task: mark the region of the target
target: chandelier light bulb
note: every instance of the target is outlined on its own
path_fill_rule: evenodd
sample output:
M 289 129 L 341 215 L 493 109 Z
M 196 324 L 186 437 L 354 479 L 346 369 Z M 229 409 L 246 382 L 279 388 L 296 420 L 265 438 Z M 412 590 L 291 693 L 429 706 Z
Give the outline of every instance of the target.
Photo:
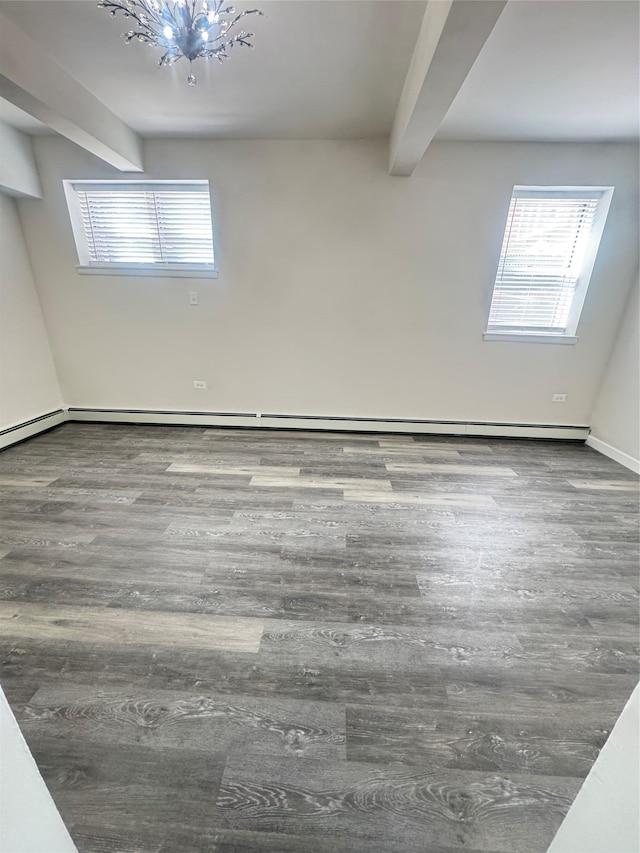
M 107 10 L 112 16 L 121 13 L 132 21 L 132 28 L 123 35 L 129 45 L 133 40 L 159 48 L 165 51 L 158 62 L 159 66 L 168 66 L 185 57 L 190 63 L 199 58 L 216 58 L 220 62 L 228 58 L 234 45 L 253 47 L 251 40 L 254 35 L 237 27 L 246 15 L 265 15 L 259 9 L 252 9 L 237 13 L 233 6 L 224 7 L 225 0 L 124 0 L 101 0 L 98 6 Z M 196 76 L 190 71 L 186 80 L 190 87 L 196 86 Z

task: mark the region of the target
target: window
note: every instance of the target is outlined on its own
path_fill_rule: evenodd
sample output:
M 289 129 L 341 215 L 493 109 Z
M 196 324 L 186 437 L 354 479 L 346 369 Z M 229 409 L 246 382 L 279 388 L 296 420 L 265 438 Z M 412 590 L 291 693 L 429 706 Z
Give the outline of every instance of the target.
M 490 309 L 485 339 L 503 339 L 574 343 L 578 322 L 613 192 L 613 188 L 571 188 L 515 187 L 511 199 Z
M 208 181 L 160 182 L 110 182 L 64 181 L 65 188 L 80 265 L 77 271 L 107 274 L 142 274 L 197 277 L 216 276 L 209 188 Z

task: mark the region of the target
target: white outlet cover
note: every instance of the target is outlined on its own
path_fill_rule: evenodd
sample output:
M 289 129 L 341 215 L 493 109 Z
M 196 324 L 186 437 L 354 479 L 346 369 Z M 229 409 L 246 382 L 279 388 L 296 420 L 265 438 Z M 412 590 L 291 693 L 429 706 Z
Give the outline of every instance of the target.
M 206 390 L 207 386 L 207 385 L 206 381 L 200 380 L 194 380 L 193 385 L 195 389 L 202 390 Z
M 562 403 L 566 402 L 567 398 L 567 394 L 565 393 L 558 393 L 552 395 L 552 402 Z

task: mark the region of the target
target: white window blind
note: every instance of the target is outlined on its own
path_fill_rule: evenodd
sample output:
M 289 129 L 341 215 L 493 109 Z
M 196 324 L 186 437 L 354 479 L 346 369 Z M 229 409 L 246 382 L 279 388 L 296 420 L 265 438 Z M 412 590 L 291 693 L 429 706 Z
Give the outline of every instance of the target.
M 574 302 L 591 244 L 593 226 L 603 194 L 601 190 L 586 191 L 521 189 L 514 191 L 509 210 L 491 305 L 487 331 L 529 333 L 566 334 L 573 314 Z
M 109 267 L 132 267 L 141 266 L 167 270 L 179 268 L 215 268 L 209 188 L 207 181 L 171 183 L 85 182 L 71 182 L 71 194 L 67 190 L 73 222 L 80 263 L 88 266 Z

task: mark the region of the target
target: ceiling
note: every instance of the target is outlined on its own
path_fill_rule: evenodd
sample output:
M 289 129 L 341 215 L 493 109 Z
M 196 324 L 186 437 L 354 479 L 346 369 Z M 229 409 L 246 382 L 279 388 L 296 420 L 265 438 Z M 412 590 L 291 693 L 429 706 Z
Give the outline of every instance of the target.
M 391 126 L 426 4 L 412 0 L 283 0 L 255 0 L 267 16 L 248 18 L 245 28 L 255 32 L 254 49 L 238 48 L 226 63 L 198 61 L 192 66 L 199 83 L 193 90 L 185 85 L 188 66 L 184 60 L 172 68 L 157 68 L 160 52 L 139 43 L 127 45 L 120 35 L 131 26 L 122 16 L 114 18 L 94 3 L 81 0 L 0 2 L 0 11 L 46 47 L 55 60 L 129 126 L 143 135 L 261 138 L 338 138 L 387 136 Z M 237 10 L 253 8 L 255 3 L 237 2 Z
M 639 98 L 640 4 L 631 0 L 518 0 L 507 5 L 440 127 L 437 137 L 452 139 L 582 141 L 591 140 L 621 140 L 638 138 Z
M 250 19 L 256 49 L 239 49 L 226 64 L 198 62 L 193 66 L 199 81 L 195 90 L 186 86 L 187 65 L 158 69 L 155 50 L 139 44 L 126 45 L 120 36 L 129 24 L 96 7 L 96 0 L 0 0 L 0 10 L 43 46 L 55 60 L 129 126 L 144 136 L 200 136 L 238 138 L 352 138 L 385 136 L 389 134 L 426 5 L 422 0 L 255 0 L 268 17 Z M 634 0 L 510 0 L 442 122 L 436 138 L 494 140 L 624 140 L 638 138 L 639 6 Z M 0 117 L 29 133 L 47 132 L 45 126 L 2 101 Z

